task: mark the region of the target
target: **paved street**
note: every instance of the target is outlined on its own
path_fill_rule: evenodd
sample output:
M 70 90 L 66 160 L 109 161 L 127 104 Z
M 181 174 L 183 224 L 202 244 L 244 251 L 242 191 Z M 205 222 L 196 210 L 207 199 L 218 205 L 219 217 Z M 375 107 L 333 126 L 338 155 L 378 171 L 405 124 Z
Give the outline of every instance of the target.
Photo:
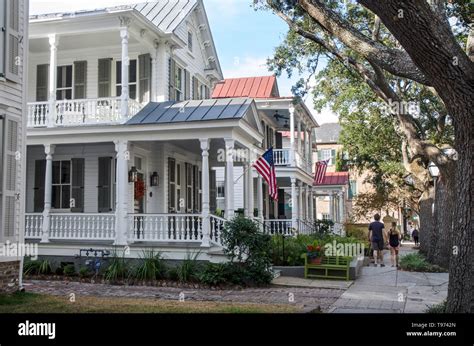
M 384 257 L 385 267 L 363 267 L 361 275 L 341 296 L 330 309 L 330 312 L 341 313 L 423 313 L 428 306 L 440 303 L 447 297 L 448 273 L 420 273 L 400 271 L 390 266 L 390 256 L 387 250 Z M 400 255 L 403 256 L 414 251 L 411 243 L 402 245 Z

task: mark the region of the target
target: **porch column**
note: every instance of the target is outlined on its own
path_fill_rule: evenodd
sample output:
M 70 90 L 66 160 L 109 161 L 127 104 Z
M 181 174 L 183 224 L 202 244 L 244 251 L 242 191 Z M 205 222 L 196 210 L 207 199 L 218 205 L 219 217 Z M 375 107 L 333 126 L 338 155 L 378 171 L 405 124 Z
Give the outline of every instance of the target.
M 200 145 L 202 152 L 202 192 L 202 232 L 203 236 L 202 240 L 201 247 L 210 247 L 210 216 L 209 218 L 210 210 L 210 199 L 209 188 L 210 184 L 209 179 L 209 150 L 210 140 L 206 138 L 207 139 L 200 139 Z
M 339 195 L 339 214 L 340 216 L 339 221 L 342 223 L 344 220 L 344 191 L 341 191 Z
M 44 189 L 45 187 L 44 198 L 43 223 L 42 228 L 42 236 L 41 243 L 49 243 L 50 218 L 50 212 L 52 204 L 52 179 L 53 161 L 53 157 L 55 146 L 50 144 L 45 144 L 44 147 L 46 157 L 45 180 Z
M 114 245 L 123 246 L 127 245 L 129 219 L 128 221 L 128 162 L 130 158 L 130 154 L 128 148 L 128 141 L 124 140 L 114 141 L 117 158 L 116 190 L 115 231 L 116 233 Z
M 307 186 L 306 189 L 306 209 L 307 213 L 306 214 L 306 218 L 310 220 L 312 219 L 311 214 L 311 204 L 312 206 L 311 199 L 311 191 L 309 186 Z
M 298 187 L 299 191 L 298 196 L 298 212 L 299 210 L 298 217 L 299 219 L 303 219 L 303 186 L 302 182 L 299 182 Z
M 56 34 L 49 34 L 48 37 L 50 48 L 49 78 L 48 84 L 49 86 L 49 93 L 48 97 L 49 105 L 49 112 L 47 122 L 47 127 L 53 127 L 56 121 L 56 100 L 57 78 L 57 52 L 58 38 Z
M 309 139 L 308 143 L 309 149 L 308 158 L 310 166 L 310 169 L 312 173 L 313 167 L 313 129 L 311 128 L 309 132 Z
M 302 155 L 303 159 L 307 159 L 307 138 L 306 125 L 304 129 L 303 129 L 302 150 Z
M 243 197 L 244 216 L 249 218 L 249 211 L 248 204 L 249 198 L 248 193 L 249 195 L 248 184 L 248 174 L 249 166 L 247 162 L 243 165 L 242 179 L 243 183 L 243 192 L 242 190 L 243 196 Z
M 334 216 L 334 197 L 332 191 L 329 196 L 329 212 L 330 220 L 335 221 Z
M 297 198 L 298 200 L 296 189 L 296 180 L 295 178 L 291 178 L 291 202 L 292 200 L 291 206 L 292 224 L 292 228 L 296 230 L 297 228 L 298 208 L 298 203 Z
M 302 150 L 301 141 L 301 119 L 298 118 L 297 123 L 297 149 L 300 156 L 302 156 L 301 154 Z
M 258 175 L 257 182 L 257 195 L 258 215 L 259 221 L 263 223 L 264 219 L 263 210 L 263 188 L 262 183 L 263 185 L 263 180 L 259 173 Z
M 234 216 L 234 163 L 233 156 L 235 140 L 229 138 L 224 139 L 225 143 L 226 151 L 226 179 L 225 183 L 226 189 L 225 193 L 226 205 L 226 210 L 225 214 L 227 219 L 232 219 Z
M 294 111 L 295 111 L 294 107 L 291 103 L 289 108 L 290 118 L 290 154 L 289 156 L 290 162 L 292 166 L 296 166 L 295 161 L 295 156 L 296 158 L 295 151 L 295 118 Z
M 154 102 L 158 102 L 158 80 L 157 82 L 158 74 L 158 67 L 159 69 L 158 58 L 159 53 L 158 49 L 159 45 L 158 41 L 155 41 L 154 44 L 155 49 L 153 53 L 152 55 L 151 53 L 152 63 L 152 79 L 151 86 L 150 101 Z
M 309 214 L 310 212 L 309 216 L 310 220 L 314 221 L 315 220 L 314 213 L 314 198 L 313 194 L 312 189 L 313 188 L 309 187 Z
M 248 176 L 247 183 L 248 187 L 247 192 L 248 190 L 248 207 L 249 217 L 253 219 L 254 215 L 254 187 L 253 168 L 251 163 L 249 166 L 248 173 L 247 171 Z
M 130 23 L 130 18 L 126 17 L 120 17 L 120 33 L 122 49 L 121 72 L 121 113 L 122 121 L 125 122 L 128 117 L 129 113 L 129 109 L 128 105 L 129 99 L 129 63 L 128 42 L 129 36 L 128 27 Z

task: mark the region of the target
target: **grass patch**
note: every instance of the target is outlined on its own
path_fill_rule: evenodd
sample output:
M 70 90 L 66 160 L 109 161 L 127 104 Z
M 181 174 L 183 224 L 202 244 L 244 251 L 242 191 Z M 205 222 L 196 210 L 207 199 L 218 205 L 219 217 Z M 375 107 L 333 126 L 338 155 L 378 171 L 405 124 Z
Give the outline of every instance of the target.
M 426 313 L 446 313 L 447 303 L 447 302 L 445 299 L 444 301 L 438 304 L 433 305 L 429 306 L 425 312 Z
M 295 307 L 284 305 L 257 304 L 247 303 L 237 303 L 197 301 L 188 301 L 182 302 L 170 300 L 162 300 L 139 298 L 80 296 L 76 296 L 76 302 L 70 302 L 68 296 L 58 296 L 30 293 L 17 293 L 9 295 L 5 294 L 0 294 L 0 313 L 294 313 L 299 312 Z
M 411 253 L 413 254 L 408 254 L 400 258 L 400 267 L 404 270 L 408 271 L 421 272 L 447 272 L 447 270 L 437 265 L 434 265 L 428 262 L 424 256 L 419 253 Z

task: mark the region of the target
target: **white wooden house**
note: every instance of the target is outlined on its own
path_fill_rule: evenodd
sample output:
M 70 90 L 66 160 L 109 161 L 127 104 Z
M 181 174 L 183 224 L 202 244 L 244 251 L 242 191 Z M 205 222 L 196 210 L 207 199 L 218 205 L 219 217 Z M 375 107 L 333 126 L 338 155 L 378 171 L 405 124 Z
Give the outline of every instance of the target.
M 21 255 L 8 245 L 23 243 L 24 217 L 23 219 L 25 197 L 23 176 L 25 172 L 26 151 L 26 90 L 25 86 L 27 69 L 23 68 L 27 64 L 28 36 L 28 14 L 29 6 L 27 0 L 0 0 L 0 63 L 0 201 L 0 290 L 15 290 L 21 283 Z
M 311 154 L 312 130 L 317 124 L 303 103 L 294 101 L 292 97 L 280 97 L 273 76 L 267 81 L 268 97 L 254 97 L 252 92 L 222 96 L 219 90 L 226 88 L 202 0 L 170 0 L 91 11 L 34 16 L 30 18 L 30 52 L 28 90 L 28 134 L 25 230 L 27 240 L 40 243 L 40 255 L 75 256 L 82 247 L 127 247 L 129 257 L 137 257 L 144 248 L 153 247 L 170 259 L 182 259 L 188 251 L 199 251 L 201 260 L 222 261 L 220 231 L 225 220 L 233 217 L 236 211 L 235 190 L 238 169 L 245 173 L 242 207 L 246 217 L 255 217 L 267 232 L 291 232 L 291 228 L 307 231 L 314 212 L 312 193 Z M 282 201 L 295 200 L 289 213 L 268 199 L 264 185 L 253 169 L 245 169 L 270 146 L 278 147 L 278 130 L 291 128 L 305 136 L 292 137 L 292 147 L 275 149 L 278 182 L 281 188 Z M 218 203 L 217 172 L 223 171 L 225 191 L 224 215 L 217 216 Z

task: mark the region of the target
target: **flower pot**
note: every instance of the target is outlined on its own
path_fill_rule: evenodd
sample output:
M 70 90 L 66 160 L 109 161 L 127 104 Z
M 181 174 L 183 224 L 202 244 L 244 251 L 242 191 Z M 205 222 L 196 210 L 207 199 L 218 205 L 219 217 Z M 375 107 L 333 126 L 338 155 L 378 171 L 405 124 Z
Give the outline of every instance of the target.
M 317 257 L 315 258 L 311 258 L 310 261 L 311 264 L 321 264 L 322 257 L 321 259 L 321 257 Z

